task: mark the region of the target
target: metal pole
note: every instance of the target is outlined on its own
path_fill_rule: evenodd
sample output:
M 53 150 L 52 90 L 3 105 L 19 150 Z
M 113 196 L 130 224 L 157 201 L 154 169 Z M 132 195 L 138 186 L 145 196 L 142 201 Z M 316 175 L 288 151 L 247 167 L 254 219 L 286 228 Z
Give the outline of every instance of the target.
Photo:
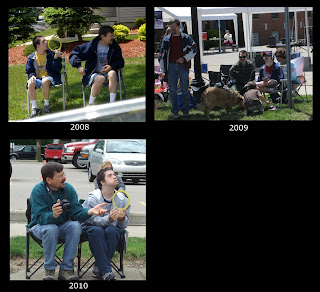
M 192 80 L 192 85 L 198 87 L 200 87 L 204 85 L 204 80 L 203 82 L 201 71 L 200 54 L 199 47 L 200 49 L 199 42 L 198 19 L 197 8 L 198 7 L 191 7 L 192 30 L 192 37 L 196 44 L 198 51 L 194 58 L 194 67 L 195 79 Z M 202 37 L 201 40 L 202 42 Z
M 291 51 L 290 36 L 290 32 L 289 13 L 289 8 L 287 7 L 285 7 L 285 29 L 286 43 L 287 59 L 286 57 L 287 65 L 287 89 L 288 89 L 287 93 L 289 108 L 292 109 L 293 107 L 292 92 L 291 73 L 291 63 L 290 65 L 291 59 Z

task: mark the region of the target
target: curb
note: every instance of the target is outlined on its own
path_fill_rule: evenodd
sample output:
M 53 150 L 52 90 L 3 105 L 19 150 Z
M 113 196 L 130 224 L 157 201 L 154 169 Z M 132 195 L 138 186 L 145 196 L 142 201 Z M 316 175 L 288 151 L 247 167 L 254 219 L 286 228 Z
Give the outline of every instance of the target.
M 130 219 L 129 226 L 139 226 L 146 225 L 146 213 L 138 212 L 132 212 L 134 213 L 130 213 Z M 10 211 L 10 222 L 19 223 L 27 223 L 26 217 L 25 215 L 25 211 L 21 210 L 13 210 L 15 211 Z

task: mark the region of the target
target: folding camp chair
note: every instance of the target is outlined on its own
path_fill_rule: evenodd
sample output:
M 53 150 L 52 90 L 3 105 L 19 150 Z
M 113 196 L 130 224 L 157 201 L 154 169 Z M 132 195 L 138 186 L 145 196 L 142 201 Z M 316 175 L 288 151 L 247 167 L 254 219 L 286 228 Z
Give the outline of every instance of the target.
M 62 71 L 60 71 L 61 75 L 61 84 L 58 84 L 50 87 L 53 87 L 58 88 L 62 86 L 63 102 L 63 110 L 65 110 L 65 85 L 67 90 L 68 96 L 69 99 L 69 91 L 67 75 L 65 65 L 65 60 L 63 57 L 62 62 Z M 30 104 L 29 99 L 30 101 L 29 92 L 27 89 L 27 98 L 28 116 L 30 113 Z M 27 82 L 28 80 L 28 75 L 27 77 Z
M 210 86 L 213 86 L 218 83 L 221 82 L 221 72 L 209 71 L 208 72 L 208 73 L 210 81 Z
M 124 95 L 124 99 L 126 99 L 126 91 L 125 87 L 123 74 L 122 69 L 118 69 L 117 72 L 117 79 L 119 84 L 120 100 L 122 100 L 122 85 L 123 87 Z M 84 108 L 85 106 L 85 102 L 86 98 L 85 93 L 85 88 L 88 86 L 82 84 L 83 103 Z M 105 83 L 106 85 L 108 84 L 106 83 Z
M 220 69 L 221 77 L 223 85 L 227 85 L 228 81 L 230 80 L 230 76 L 229 71 L 232 66 L 233 65 L 220 65 Z
M 300 81 L 300 84 L 293 84 L 292 88 L 293 90 L 293 97 L 294 97 L 298 96 L 304 100 L 304 99 L 299 93 L 300 88 L 304 85 L 305 89 L 306 99 L 307 101 L 307 93 L 306 84 L 307 82 L 305 78 L 304 67 L 304 57 L 300 57 L 293 59 L 291 62 L 295 65 L 296 69 L 297 75 Z
M 94 260 L 91 264 L 90 262 L 93 257 L 93 255 L 81 266 L 82 244 L 83 243 L 87 241 L 88 241 L 88 237 L 87 233 L 83 230 L 81 235 L 80 242 L 79 242 L 77 255 L 78 261 L 78 275 L 79 279 L 83 277 L 87 272 L 95 263 L 95 261 Z M 118 273 L 121 278 L 125 278 L 123 267 L 123 255 L 125 251 L 126 253 L 126 244 L 128 236 L 128 233 L 125 229 L 120 231 L 120 237 L 118 245 L 116 250 L 119 252 L 120 256 L 120 267 L 119 267 L 112 261 L 111 260 L 111 265 L 116 272 Z M 81 205 L 86 200 L 80 199 L 79 202 Z M 82 271 L 88 263 L 88 265 L 89 265 L 83 273 Z
M 30 279 L 35 272 L 36 272 L 43 266 L 44 262 L 29 275 L 28 276 L 28 272 L 31 272 L 31 270 L 38 262 L 43 256 L 43 253 L 30 267 L 29 264 L 29 253 L 30 237 L 42 248 L 43 248 L 41 239 L 37 238 L 29 229 L 27 224 L 26 227 L 26 279 Z M 31 203 L 29 197 L 27 200 L 27 206 L 26 215 L 28 224 L 30 223 L 31 219 Z M 64 245 L 65 241 L 59 238 L 58 241 L 58 246 L 55 251 L 57 251 Z M 55 257 L 55 261 L 60 265 L 62 261 L 56 254 Z

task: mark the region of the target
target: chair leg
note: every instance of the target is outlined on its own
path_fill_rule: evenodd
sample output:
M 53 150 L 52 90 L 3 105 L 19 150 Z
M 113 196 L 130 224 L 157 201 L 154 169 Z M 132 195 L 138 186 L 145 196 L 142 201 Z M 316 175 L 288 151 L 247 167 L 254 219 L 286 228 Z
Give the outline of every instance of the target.
M 82 83 L 82 87 L 83 99 L 83 107 L 85 107 L 85 87 Z
M 78 262 L 77 269 L 78 276 L 80 279 L 80 269 L 81 253 L 81 243 L 79 243 L 78 248 L 77 256 Z
M 29 248 L 30 236 L 28 230 L 26 233 L 26 279 L 30 279 L 30 277 L 28 277 L 29 267 Z
M 68 80 L 66 72 L 64 75 L 65 75 L 65 80 L 68 97 L 68 100 L 70 98 L 70 94 L 68 84 Z
M 28 115 L 30 115 L 30 99 L 29 101 L 30 97 L 29 99 L 29 93 L 27 88 L 27 101 Z
M 120 74 L 121 70 L 120 68 L 118 71 L 119 88 L 120 98 L 121 101 L 122 99 L 122 91 L 121 76 L 121 72 Z
M 65 75 L 63 72 L 62 77 L 62 84 L 63 98 L 63 110 L 65 110 Z

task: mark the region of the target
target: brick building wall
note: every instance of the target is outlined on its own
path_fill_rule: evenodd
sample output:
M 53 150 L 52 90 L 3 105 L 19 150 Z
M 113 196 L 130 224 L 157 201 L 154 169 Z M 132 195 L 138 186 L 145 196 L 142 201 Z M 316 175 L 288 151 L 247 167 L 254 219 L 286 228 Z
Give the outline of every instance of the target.
M 279 32 L 279 41 L 281 38 L 285 38 L 285 32 L 284 28 L 285 20 L 285 13 L 277 13 L 273 15 L 277 17 L 272 17 L 272 13 L 268 13 L 264 14 L 259 14 L 259 19 L 252 19 L 252 34 L 259 33 L 259 45 L 268 45 L 268 37 L 272 36 L 272 32 Z M 305 12 L 297 12 L 298 30 L 298 39 L 302 39 L 305 38 L 304 32 L 305 22 Z M 290 31 L 293 29 L 294 18 L 290 18 Z M 313 26 L 313 17 L 309 17 L 308 18 L 309 26 Z M 313 14 L 311 11 L 311 16 L 313 16 Z

